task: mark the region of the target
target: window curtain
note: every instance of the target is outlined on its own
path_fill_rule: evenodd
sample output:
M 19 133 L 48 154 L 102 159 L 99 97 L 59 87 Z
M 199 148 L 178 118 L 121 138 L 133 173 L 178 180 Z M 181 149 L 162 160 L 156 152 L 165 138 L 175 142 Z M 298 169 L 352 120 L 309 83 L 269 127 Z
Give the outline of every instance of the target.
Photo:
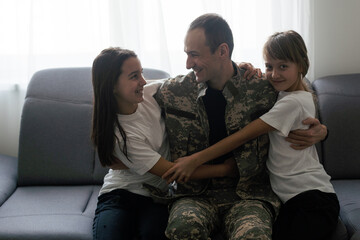
M 17 150 L 21 111 L 26 87 L 31 77 L 36 71 L 47 68 L 70 67 L 90 67 L 93 60 L 101 50 L 110 46 L 118 46 L 134 50 L 138 55 L 144 67 L 161 69 L 167 71 L 173 76 L 180 74 L 185 74 L 189 71 L 185 67 L 186 55 L 183 50 L 184 37 L 190 22 L 200 15 L 209 12 L 218 13 L 226 19 L 232 29 L 234 38 L 234 45 L 233 60 L 237 62 L 250 62 L 264 71 L 264 63 L 262 57 L 262 47 L 268 36 L 277 31 L 292 29 L 296 30 L 303 36 L 308 48 L 311 62 L 313 58 L 313 31 L 311 15 L 312 0 L 184 0 L 178 1 L 170 0 L 12 0 L 0 0 L 0 111 L 4 113 L 0 121 L 0 153 L 17 156 Z M 310 68 L 307 77 L 312 80 L 313 72 Z
M 228 22 L 233 31 L 235 47 L 232 60 L 252 62 L 255 66 L 263 68 L 262 47 L 268 36 L 277 31 L 293 29 L 302 34 L 310 50 L 312 50 L 312 31 L 310 18 L 311 0 L 255 0 L 251 1 L 241 0 L 185 0 L 179 1 L 167 0 L 21 0 L 0 0 L 0 30 L 1 34 L 0 43 L 0 85 L 8 84 L 25 86 L 34 72 L 44 68 L 90 66 L 95 56 L 104 48 L 111 46 L 118 46 L 135 50 L 142 62 L 143 67 L 150 67 L 162 69 L 173 75 L 188 73 L 185 67 L 186 56 L 183 51 L 183 43 L 186 31 L 191 21 L 201 14 L 208 12 L 214 12 L 223 16 Z
M 173 76 L 180 74 L 185 74 L 189 71 L 185 67 L 186 56 L 183 51 L 183 42 L 188 27 L 192 20 L 204 13 L 212 12 L 217 13 L 224 17 L 232 28 L 234 39 L 234 45 L 233 60 L 239 62 L 243 61 L 250 62 L 264 70 L 264 64 L 262 56 L 262 47 L 269 36 L 276 31 L 282 31 L 292 29 L 297 31 L 302 35 L 311 51 L 313 45 L 311 22 L 311 0 L 254 0 L 250 1 L 242 0 L 225 0 L 221 1 L 215 0 L 184 0 L 180 1 L 160 0 L 144 1 L 140 0 L 128 1 L 124 1 L 110 0 L 111 9 L 110 13 L 111 19 L 110 24 L 112 44 L 134 49 L 139 55 L 144 66 L 159 68 L 169 72 Z

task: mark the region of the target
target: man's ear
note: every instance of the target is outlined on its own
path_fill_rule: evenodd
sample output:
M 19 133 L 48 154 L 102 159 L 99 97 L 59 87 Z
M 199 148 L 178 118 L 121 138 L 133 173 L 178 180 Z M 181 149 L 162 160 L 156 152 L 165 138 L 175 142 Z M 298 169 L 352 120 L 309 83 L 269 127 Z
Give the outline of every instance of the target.
M 223 44 L 220 44 L 218 48 L 219 50 L 220 56 L 223 57 L 229 57 L 229 48 L 227 44 L 225 43 L 221 43 Z

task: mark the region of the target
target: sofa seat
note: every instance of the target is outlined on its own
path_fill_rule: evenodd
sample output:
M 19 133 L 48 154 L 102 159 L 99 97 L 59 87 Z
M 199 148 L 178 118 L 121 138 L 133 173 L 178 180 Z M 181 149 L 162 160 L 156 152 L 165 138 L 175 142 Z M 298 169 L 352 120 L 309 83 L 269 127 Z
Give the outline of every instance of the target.
M 92 224 L 100 186 L 39 186 L 18 187 L 14 193 L 10 197 L 0 208 L 0 239 L 45 239 L 49 240 L 54 239 L 75 239 L 79 240 L 92 238 Z
M 360 232 L 360 180 L 333 180 L 332 183 L 338 196 L 340 204 L 340 216 L 342 220 L 347 227 L 347 230 L 350 236 L 357 232 Z M 355 239 L 360 239 L 360 234 L 359 236 Z

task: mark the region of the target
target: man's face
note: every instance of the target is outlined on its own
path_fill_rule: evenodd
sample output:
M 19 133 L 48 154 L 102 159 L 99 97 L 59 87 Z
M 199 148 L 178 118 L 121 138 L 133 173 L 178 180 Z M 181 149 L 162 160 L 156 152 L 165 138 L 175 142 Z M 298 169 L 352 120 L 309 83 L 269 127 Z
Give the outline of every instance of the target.
M 197 28 L 188 32 L 185 39 L 185 43 L 184 50 L 187 55 L 186 68 L 194 71 L 196 78 L 197 82 L 204 82 L 215 79 L 217 78 L 220 72 L 219 70 L 220 66 L 219 59 L 217 56 L 218 48 L 213 55 L 211 52 L 209 46 L 206 45 L 206 37 L 204 31 L 205 30 L 201 28 Z

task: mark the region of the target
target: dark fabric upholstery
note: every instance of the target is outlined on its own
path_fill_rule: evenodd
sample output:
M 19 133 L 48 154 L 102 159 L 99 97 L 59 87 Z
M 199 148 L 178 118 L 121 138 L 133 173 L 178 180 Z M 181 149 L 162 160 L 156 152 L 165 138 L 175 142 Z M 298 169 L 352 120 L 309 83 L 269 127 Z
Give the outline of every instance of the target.
M 348 179 L 344 180 L 336 180 L 332 181 L 334 187 L 339 199 L 340 205 L 340 216 L 342 220 L 347 227 L 348 232 L 351 237 L 355 232 L 360 232 L 360 179 L 353 179 L 351 180 Z
M 17 159 L 14 157 L 0 155 L 0 207 L 16 189 L 17 173 Z
M 319 103 L 320 118 L 321 122 L 327 126 L 330 132 L 328 139 L 322 143 L 322 153 L 323 163 L 326 170 L 334 179 L 345 179 L 360 178 L 360 158 L 359 154 L 360 138 L 360 127 L 358 127 L 360 120 L 360 74 L 349 74 L 347 75 L 341 75 L 325 77 L 317 79 L 313 84 Z
M 98 193 L 101 186 L 92 186 L 35 186 L 19 187 L 5 203 L 0 207 L 0 239 L 80 239 L 92 239 L 92 223 L 96 206 Z

